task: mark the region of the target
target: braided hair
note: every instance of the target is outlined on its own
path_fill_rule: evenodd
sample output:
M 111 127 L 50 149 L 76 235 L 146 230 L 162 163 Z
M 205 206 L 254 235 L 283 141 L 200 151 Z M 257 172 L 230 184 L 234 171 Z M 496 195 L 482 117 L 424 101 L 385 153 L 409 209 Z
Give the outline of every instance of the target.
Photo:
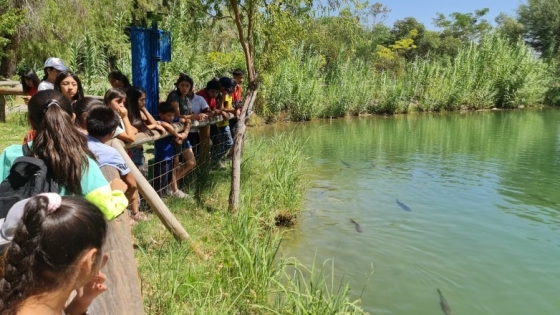
M 38 195 L 29 199 L 25 206 L 23 216 L 16 228 L 13 239 L 8 248 L 1 262 L 0 275 L 0 314 L 12 315 L 16 314 L 23 301 L 32 296 L 54 291 L 63 287 L 69 282 L 75 281 L 76 276 L 79 271 L 74 265 L 86 251 L 93 248 L 97 249 L 97 264 L 99 264 L 102 256 L 101 251 L 107 231 L 107 223 L 101 211 L 93 204 L 81 197 L 66 196 L 62 198 L 59 206 L 53 210 L 48 197 L 44 195 Z

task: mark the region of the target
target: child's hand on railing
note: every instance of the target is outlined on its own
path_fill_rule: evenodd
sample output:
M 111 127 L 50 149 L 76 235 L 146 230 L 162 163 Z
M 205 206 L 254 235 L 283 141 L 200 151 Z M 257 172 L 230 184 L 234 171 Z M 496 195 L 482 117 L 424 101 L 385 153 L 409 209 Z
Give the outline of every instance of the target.
M 204 113 L 198 113 L 200 114 L 195 114 L 195 120 L 199 121 L 203 121 L 207 119 L 208 117 L 209 116 Z
M 123 193 L 127 191 L 128 187 L 128 186 L 124 181 L 119 178 L 115 178 L 117 179 L 114 179 L 109 183 L 112 190 L 118 190 L 123 192 Z

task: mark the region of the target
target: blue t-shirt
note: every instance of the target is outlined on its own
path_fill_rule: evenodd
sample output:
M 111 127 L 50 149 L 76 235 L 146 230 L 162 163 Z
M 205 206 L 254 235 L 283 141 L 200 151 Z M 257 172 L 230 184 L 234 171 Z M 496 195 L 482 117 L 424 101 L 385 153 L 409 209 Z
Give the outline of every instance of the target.
M 155 161 L 159 161 L 172 160 L 174 155 L 174 145 L 173 139 L 175 139 L 171 136 L 172 137 L 166 137 L 155 141 L 154 144 L 155 157 Z
M 95 154 L 98 164 L 100 167 L 108 165 L 116 168 L 119 172 L 122 177 L 126 175 L 131 171 L 127 165 L 124 160 L 115 148 L 108 146 L 101 142 L 96 138 L 87 135 L 88 144 L 88 148 Z
M 173 135 L 154 141 L 154 147 L 155 161 L 159 161 L 172 160 L 175 154 L 174 147 L 174 141 L 175 137 Z M 178 122 L 179 120 L 178 118 L 174 118 L 173 122 Z

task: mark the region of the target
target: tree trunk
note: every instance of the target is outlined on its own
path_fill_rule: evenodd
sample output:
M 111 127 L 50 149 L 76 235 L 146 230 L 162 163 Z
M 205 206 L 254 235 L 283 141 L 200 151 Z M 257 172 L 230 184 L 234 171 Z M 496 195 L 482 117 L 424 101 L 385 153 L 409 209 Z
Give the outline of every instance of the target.
M 246 119 L 252 108 L 257 95 L 255 78 L 256 80 L 256 75 L 253 60 L 253 45 L 252 40 L 253 22 L 255 6 L 255 2 L 251 2 L 247 3 L 248 16 L 247 37 L 245 37 L 241 17 L 239 11 L 239 7 L 238 0 L 230 0 L 230 4 L 234 14 L 234 19 L 238 32 L 238 37 L 244 53 L 246 62 L 249 85 L 249 91 L 247 95 L 239 118 L 237 124 L 237 130 L 234 137 L 234 150 L 232 158 L 232 170 L 231 187 L 229 199 L 229 211 L 234 212 L 238 211 L 240 197 L 241 157 L 243 146 L 244 137 L 246 129 Z
M 19 40 L 17 31 L 10 40 L 10 44 L 8 44 L 5 50 L 6 56 L 2 57 L 0 61 L 0 77 L 3 77 L 7 79 L 11 77 L 15 74 L 16 70 L 17 62 L 17 57 L 16 52 L 19 45 Z
M 238 209 L 240 197 L 240 192 L 241 162 L 241 158 L 246 127 L 246 121 L 248 117 L 248 114 L 252 108 L 257 95 L 257 90 L 250 89 L 248 93 L 241 113 L 236 126 L 237 130 L 234 136 L 234 149 L 232 159 L 232 173 L 231 186 L 229 200 L 229 212 L 236 212 Z

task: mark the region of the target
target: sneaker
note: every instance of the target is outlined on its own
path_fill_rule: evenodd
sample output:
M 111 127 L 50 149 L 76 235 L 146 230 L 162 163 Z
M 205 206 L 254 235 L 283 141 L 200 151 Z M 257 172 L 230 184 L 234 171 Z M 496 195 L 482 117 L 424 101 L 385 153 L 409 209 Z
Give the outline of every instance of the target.
M 139 211 L 135 214 L 133 214 L 129 211 L 130 226 L 131 225 L 133 225 L 140 221 L 147 221 L 148 219 L 148 218 L 144 212 Z
M 188 198 L 189 196 L 189 195 L 180 190 L 178 190 L 174 192 L 172 191 L 168 191 L 168 194 L 173 197 L 182 198 Z
M 220 161 L 218 162 L 216 167 L 221 170 L 226 169 L 226 165 L 225 165 L 224 161 Z

